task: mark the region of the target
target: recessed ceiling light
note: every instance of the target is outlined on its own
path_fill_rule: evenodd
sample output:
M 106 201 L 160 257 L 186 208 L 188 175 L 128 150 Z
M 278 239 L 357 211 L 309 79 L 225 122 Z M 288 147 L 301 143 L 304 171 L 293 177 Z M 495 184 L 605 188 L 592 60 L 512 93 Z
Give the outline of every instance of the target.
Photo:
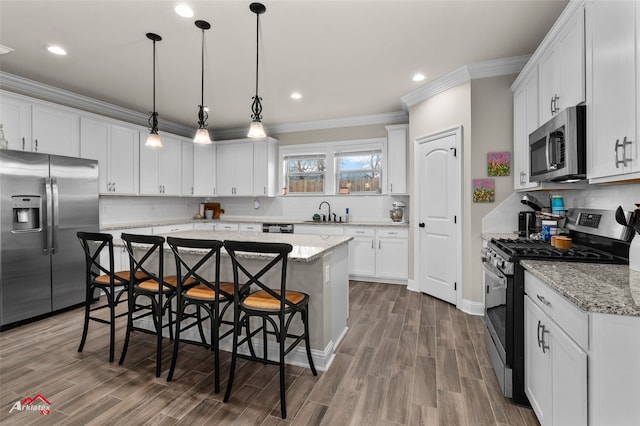
M 187 18 L 190 18 L 194 16 L 194 12 L 193 11 L 188 5 L 184 4 L 178 4 L 175 8 L 174 10 L 179 16 Z
M 302 97 L 302 95 L 301 94 L 297 92 L 294 92 L 289 96 L 293 99 L 301 99 Z
M 425 75 L 420 73 L 418 73 L 414 75 L 412 79 L 417 82 L 422 81 L 425 79 Z
M 51 53 L 57 55 L 63 56 L 67 54 L 66 50 L 60 46 L 56 45 L 49 45 L 44 47 Z

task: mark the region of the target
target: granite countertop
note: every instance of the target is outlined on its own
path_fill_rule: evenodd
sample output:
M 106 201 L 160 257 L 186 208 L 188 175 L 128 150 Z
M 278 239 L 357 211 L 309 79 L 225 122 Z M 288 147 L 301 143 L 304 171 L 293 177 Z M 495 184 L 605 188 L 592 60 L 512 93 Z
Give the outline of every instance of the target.
M 610 265 L 606 264 L 529 260 L 520 260 L 521 265 L 579 308 L 590 313 L 596 313 L 633 316 L 640 316 L 640 272 L 630 270 L 628 265 Z
M 493 238 L 499 239 L 501 238 L 505 238 L 514 239 L 519 238 L 519 235 L 515 233 L 481 233 L 481 238 L 486 241 L 490 241 Z
M 213 231 L 207 231 L 200 230 L 196 231 L 185 231 L 163 234 L 159 235 L 195 239 L 214 239 L 222 241 L 226 240 L 245 241 L 287 243 L 292 245 L 293 249 L 289 256 L 289 261 L 305 263 L 313 261 L 321 257 L 335 248 L 349 242 L 354 237 L 282 234 L 255 232 Z M 239 257 L 265 258 L 271 258 L 267 255 L 255 255 L 251 256 L 239 253 Z M 123 245 L 122 239 L 114 238 L 114 245 L 119 246 Z M 200 253 L 203 251 L 194 249 L 194 253 Z M 169 249 L 167 245 L 165 249 Z
M 185 224 L 188 223 L 279 223 L 285 223 L 325 226 L 331 225 L 338 226 L 376 226 L 409 227 L 409 223 L 399 222 L 351 222 L 347 223 L 343 222 L 319 222 L 295 220 L 287 220 L 280 218 L 262 218 L 256 217 L 252 218 L 246 217 L 231 217 L 222 219 L 196 219 L 192 218 L 186 219 L 171 219 L 152 221 L 143 221 L 126 223 L 110 224 L 102 224 L 100 228 L 103 231 L 107 231 L 159 226 Z

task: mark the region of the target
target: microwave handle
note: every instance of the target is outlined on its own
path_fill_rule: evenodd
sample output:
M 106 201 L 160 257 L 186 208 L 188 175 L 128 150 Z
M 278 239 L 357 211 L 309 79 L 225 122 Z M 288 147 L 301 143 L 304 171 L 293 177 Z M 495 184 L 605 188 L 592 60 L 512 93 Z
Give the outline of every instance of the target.
M 550 143 L 551 139 L 549 134 L 545 134 L 546 140 L 545 149 L 546 167 L 547 165 L 546 170 L 551 170 L 550 157 Z

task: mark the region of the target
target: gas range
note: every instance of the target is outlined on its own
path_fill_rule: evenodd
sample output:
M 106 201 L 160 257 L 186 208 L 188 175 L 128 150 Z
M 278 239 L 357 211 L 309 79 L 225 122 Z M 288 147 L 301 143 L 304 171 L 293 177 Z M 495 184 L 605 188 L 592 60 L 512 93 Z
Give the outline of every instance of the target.
M 583 262 L 617 264 L 628 264 L 629 242 L 632 236 L 628 229 L 615 221 L 615 212 L 611 210 L 575 209 L 567 212 L 565 227 L 570 233 L 572 248 L 564 250 L 555 248 L 548 242 L 522 238 L 514 239 L 504 238 L 491 240 L 483 250 L 482 256 L 485 290 L 485 313 L 483 320 L 486 330 L 487 349 L 500 386 L 505 396 L 510 397 L 518 404 L 528 404 L 524 389 L 524 270 L 519 260 L 529 259 L 570 262 Z

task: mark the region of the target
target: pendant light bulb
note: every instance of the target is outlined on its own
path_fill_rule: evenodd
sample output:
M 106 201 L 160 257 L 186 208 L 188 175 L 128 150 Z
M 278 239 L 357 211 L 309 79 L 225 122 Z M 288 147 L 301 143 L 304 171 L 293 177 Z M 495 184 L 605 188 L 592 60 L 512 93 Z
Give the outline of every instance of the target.
M 162 148 L 162 143 L 158 133 L 158 119 L 157 121 L 158 114 L 156 111 L 156 83 L 155 79 L 156 63 L 156 42 L 162 40 L 161 36 L 153 33 L 147 33 L 145 36 L 153 42 L 153 111 L 148 120 L 150 131 L 144 146 Z
M 196 27 L 202 30 L 201 57 L 201 102 L 199 106 L 198 119 L 198 127 L 194 139 L 194 143 L 201 144 L 211 144 L 212 142 L 207 127 L 208 114 L 204 102 L 204 41 L 205 39 L 204 32 L 212 27 L 208 22 L 201 20 L 197 20 L 195 23 Z
M 256 80 L 255 84 L 256 88 L 251 109 L 252 109 L 252 116 L 251 114 L 252 121 L 247 137 L 252 138 L 260 138 L 267 137 L 263 126 L 261 122 L 262 118 L 261 114 L 262 110 L 261 98 L 258 91 L 259 73 L 259 16 L 266 11 L 266 7 L 260 3 L 250 3 L 250 10 L 256 14 Z

